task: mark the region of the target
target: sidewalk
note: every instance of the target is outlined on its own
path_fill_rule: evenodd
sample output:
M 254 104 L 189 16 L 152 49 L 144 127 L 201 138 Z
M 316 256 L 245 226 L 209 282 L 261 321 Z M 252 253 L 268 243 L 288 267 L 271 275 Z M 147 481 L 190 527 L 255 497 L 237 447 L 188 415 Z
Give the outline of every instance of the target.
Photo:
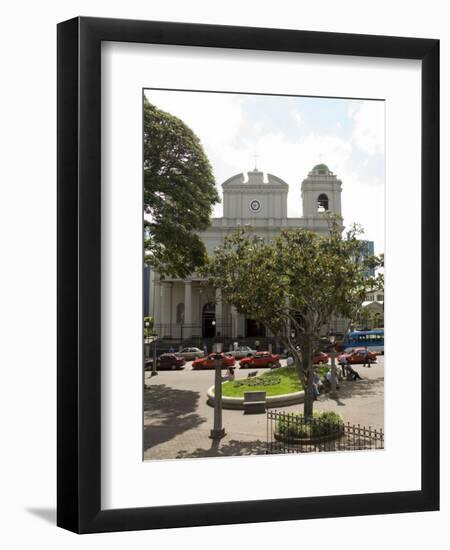
M 243 411 L 223 410 L 223 424 L 227 435 L 217 443 L 210 439 L 209 434 L 213 424 L 213 408 L 206 404 L 206 391 L 213 383 L 214 372 L 210 371 L 185 371 L 161 371 L 158 376 L 147 380 L 149 386 L 144 393 L 144 460 L 215 456 L 251 455 L 264 453 L 266 440 L 266 418 L 265 414 L 251 415 L 244 415 Z M 338 396 L 335 400 L 327 394 L 321 396 L 314 406 L 314 411 L 334 410 L 347 422 L 380 428 L 384 428 L 384 362 L 381 356 L 377 365 L 370 368 L 356 367 L 364 380 L 352 382 L 342 381 L 338 392 Z M 302 403 L 280 409 L 291 412 L 302 412 Z M 246 377 L 248 373 L 237 370 L 237 377 Z
M 379 356 L 378 363 L 369 368 L 356 365 L 354 367 L 359 373 L 363 380 L 351 381 L 343 381 L 340 385 L 337 398 L 333 399 L 329 394 L 321 395 L 318 401 L 315 402 L 314 411 L 327 411 L 332 410 L 341 415 L 345 422 L 384 429 L 384 358 Z

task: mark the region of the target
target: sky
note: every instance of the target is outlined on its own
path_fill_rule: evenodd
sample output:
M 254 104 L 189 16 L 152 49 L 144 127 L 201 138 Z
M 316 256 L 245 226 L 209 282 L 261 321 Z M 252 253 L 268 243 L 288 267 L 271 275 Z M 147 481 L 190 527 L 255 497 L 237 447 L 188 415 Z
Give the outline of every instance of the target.
M 180 91 L 146 90 L 145 94 L 150 103 L 182 119 L 198 136 L 211 163 L 219 192 L 222 197 L 221 184 L 233 175 L 256 168 L 278 176 L 289 184 L 288 205 L 288 217 L 302 216 L 301 183 L 315 164 L 325 163 L 342 182 L 342 212 L 345 226 L 355 223 L 361 224 L 365 232 L 363 238 L 374 241 L 376 254 L 384 252 L 384 195 L 385 161 L 384 101 L 300 97 Z M 214 207 L 213 217 L 222 217 L 222 203 Z

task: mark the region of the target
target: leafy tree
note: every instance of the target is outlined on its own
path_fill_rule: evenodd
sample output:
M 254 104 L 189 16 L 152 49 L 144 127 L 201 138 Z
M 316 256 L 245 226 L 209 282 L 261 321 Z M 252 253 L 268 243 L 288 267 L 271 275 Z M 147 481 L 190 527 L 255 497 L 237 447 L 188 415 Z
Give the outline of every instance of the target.
M 146 316 L 148 317 L 144 317 L 144 338 L 148 338 L 154 334 L 154 318 L 150 316 Z
M 383 312 L 375 311 L 371 305 L 372 304 L 366 304 L 361 310 L 359 316 L 359 324 L 364 327 L 368 327 L 370 329 L 382 326 L 384 322 L 384 317 Z
M 157 108 L 144 97 L 144 211 L 147 216 L 144 223 L 145 260 L 162 274 L 184 278 L 204 262 L 206 252 L 204 246 L 197 233 L 207 228 L 210 223 L 211 207 L 220 200 L 216 189 L 211 167 L 199 139 L 190 128 L 179 119 Z
M 271 241 L 267 242 L 247 229 L 242 228 L 226 237 L 223 246 L 217 249 L 202 270 L 212 288 L 220 288 L 224 302 L 234 305 L 240 313 L 244 313 L 261 322 L 272 331 L 292 355 L 301 380 L 305 389 L 304 415 L 311 418 L 313 411 L 313 373 L 312 356 L 318 344 L 321 330 L 335 315 L 350 319 L 355 318 L 367 292 L 383 282 L 366 277 L 367 267 L 379 267 L 381 260 L 375 257 L 364 257 L 364 242 L 356 238 L 363 231 L 357 226 L 352 226 L 342 238 L 340 221 L 335 217 L 329 217 L 329 236 L 323 237 L 303 229 L 284 230 Z

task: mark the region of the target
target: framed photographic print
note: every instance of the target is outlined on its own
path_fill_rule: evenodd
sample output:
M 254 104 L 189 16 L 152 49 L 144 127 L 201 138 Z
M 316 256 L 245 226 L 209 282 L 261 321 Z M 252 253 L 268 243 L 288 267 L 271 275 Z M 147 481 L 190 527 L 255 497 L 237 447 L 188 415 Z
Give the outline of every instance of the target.
M 58 526 L 81 533 L 437 510 L 439 501 L 439 40 L 81 17 L 58 24 Z

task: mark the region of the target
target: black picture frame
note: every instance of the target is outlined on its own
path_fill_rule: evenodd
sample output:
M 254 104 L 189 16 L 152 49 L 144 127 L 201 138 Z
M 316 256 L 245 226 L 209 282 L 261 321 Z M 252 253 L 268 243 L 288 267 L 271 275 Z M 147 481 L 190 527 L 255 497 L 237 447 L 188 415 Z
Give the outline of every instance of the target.
M 58 25 L 58 173 L 58 369 L 57 434 L 58 438 L 57 479 L 57 522 L 59 526 L 78 533 L 86 533 L 241 523 L 438 510 L 439 506 L 439 40 L 195 24 L 77 17 Z M 100 352 L 101 323 L 100 214 L 101 194 L 100 183 L 101 71 L 100 50 L 102 41 L 145 43 L 343 55 L 422 60 L 422 165 L 421 320 L 422 363 L 421 386 L 421 490 L 415 491 L 213 503 L 105 510 L 101 510 L 101 427 L 100 404 L 101 387 Z

